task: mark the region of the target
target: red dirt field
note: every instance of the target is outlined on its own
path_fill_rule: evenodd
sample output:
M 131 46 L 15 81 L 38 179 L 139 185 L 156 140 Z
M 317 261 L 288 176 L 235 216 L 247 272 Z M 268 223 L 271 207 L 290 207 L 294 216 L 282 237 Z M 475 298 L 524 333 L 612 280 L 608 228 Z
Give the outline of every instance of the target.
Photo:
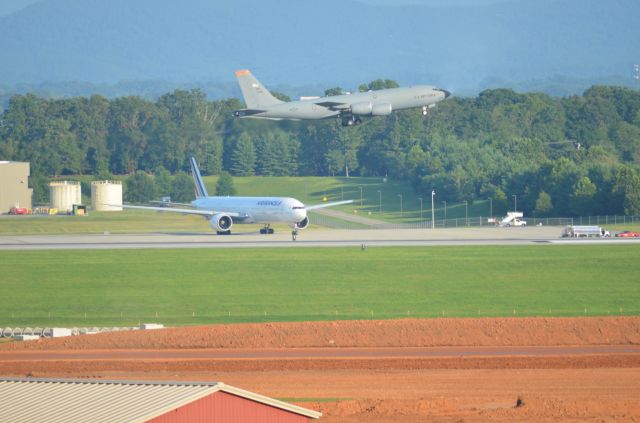
M 600 318 L 530 318 L 426 319 L 250 324 L 186 327 L 152 331 L 121 332 L 19 343 L 0 344 L 0 373 L 4 376 L 68 377 L 127 379 L 216 380 L 324 412 L 321 422 L 369 423 L 442 421 L 447 422 L 521 421 L 530 422 L 585 421 L 640 421 L 640 317 L 606 317 Z

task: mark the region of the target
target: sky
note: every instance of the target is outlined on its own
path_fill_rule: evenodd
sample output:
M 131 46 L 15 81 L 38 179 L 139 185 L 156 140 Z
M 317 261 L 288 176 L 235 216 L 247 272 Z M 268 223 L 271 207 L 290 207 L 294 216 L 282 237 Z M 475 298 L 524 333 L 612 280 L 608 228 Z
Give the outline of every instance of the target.
M 365 3 L 372 4 L 393 5 L 422 4 L 435 7 L 449 5 L 492 4 L 511 0 L 356 0 Z M 43 0 L 0 0 L 0 17 L 5 16 L 20 10 L 32 4 Z
M 28 6 L 42 0 L 0 0 L 0 17 L 5 16 L 22 9 Z

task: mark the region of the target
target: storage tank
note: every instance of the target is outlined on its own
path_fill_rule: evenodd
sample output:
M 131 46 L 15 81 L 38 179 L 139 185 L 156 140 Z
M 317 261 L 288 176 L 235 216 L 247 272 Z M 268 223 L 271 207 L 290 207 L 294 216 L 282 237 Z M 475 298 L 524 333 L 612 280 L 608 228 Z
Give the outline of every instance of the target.
M 122 181 L 93 181 L 91 185 L 91 205 L 93 210 L 98 211 L 122 211 L 122 206 L 123 202 L 122 197 Z
M 56 209 L 62 213 L 68 213 L 72 211 L 74 204 L 81 204 L 81 187 L 79 182 L 75 181 L 58 181 L 49 183 L 50 191 L 50 207 Z

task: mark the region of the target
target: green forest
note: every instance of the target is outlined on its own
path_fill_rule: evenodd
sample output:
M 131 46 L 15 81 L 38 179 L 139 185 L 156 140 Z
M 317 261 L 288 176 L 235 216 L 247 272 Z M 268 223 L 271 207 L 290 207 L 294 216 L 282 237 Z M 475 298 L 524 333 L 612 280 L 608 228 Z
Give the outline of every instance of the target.
M 203 174 L 290 176 L 374 176 L 409 182 L 420 196 L 435 190 L 441 200 L 460 201 L 492 198 L 494 204 L 506 203 L 516 193 L 520 210 L 539 217 L 617 214 L 640 215 L 640 92 L 629 88 L 594 86 L 580 96 L 559 98 L 537 93 L 520 94 L 508 89 L 487 90 L 472 98 L 449 98 L 432 110 L 426 119 L 417 109 L 365 120 L 361 126 L 343 128 L 338 119 L 312 122 L 239 120 L 232 117 L 232 110 L 244 106 L 236 99 L 209 101 L 201 90 L 177 90 L 152 101 L 133 96 L 108 99 L 101 96 L 47 99 L 28 94 L 14 96 L 0 116 L 0 160 L 30 161 L 35 200 L 43 194 L 42 182 L 59 175 L 90 175 L 103 179 L 142 172 L 158 175 L 181 174 L 182 185 L 190 156 L 198 158 Z M 395 82 L 378 80 L 364 87 L 381 88 Z M 326 93 L 341 92 L 337 87 Z

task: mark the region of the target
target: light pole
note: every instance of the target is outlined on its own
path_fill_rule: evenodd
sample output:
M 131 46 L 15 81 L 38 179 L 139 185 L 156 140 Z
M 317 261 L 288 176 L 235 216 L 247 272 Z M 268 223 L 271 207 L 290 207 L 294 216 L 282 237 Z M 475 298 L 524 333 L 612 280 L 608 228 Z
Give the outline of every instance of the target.
M 402 218 L 403 214 L 403 204 L 402 202 L 403 198 L 402 194 L 398 194 L 398 196 L 400 199 L 400 215 Z
M 359 186 L 360 192 L 360 206 L 362 209 L 363 203 L 363 190 L 362 186 Z
M 423 199 L 422 197 L 418 197 L 418 198 L 420 202 L 420 221 L 424 220 L 423 219 Z
M 489 217 L 491 218 L 493 217 L 492 208 L 492 199 L 490 196 L 488 199 L 490 202 L 490 212 Z
M 381 190 L 376 191 L 379 193 L 379 212 L 381 215 L 382 211 L 382 194 Z
M 517 210 L 517 195 L 512 195 L 514 199 L 514 212 L 518 211 Z
M 444 216 L 445 226 L 446 228 L 447 212 L 447 205 L 446 201 L 442 201 L 444 205 Z
M 468 227 L 468 201 L 466 200 L 464 201 L 465 205 L 465 222 Z
M 435 227 L 435 217 L 434 204 L 435 190 L 432 190 L 431 197 L 431 203 L 432 221 L 432 229 L 436 228 Z

